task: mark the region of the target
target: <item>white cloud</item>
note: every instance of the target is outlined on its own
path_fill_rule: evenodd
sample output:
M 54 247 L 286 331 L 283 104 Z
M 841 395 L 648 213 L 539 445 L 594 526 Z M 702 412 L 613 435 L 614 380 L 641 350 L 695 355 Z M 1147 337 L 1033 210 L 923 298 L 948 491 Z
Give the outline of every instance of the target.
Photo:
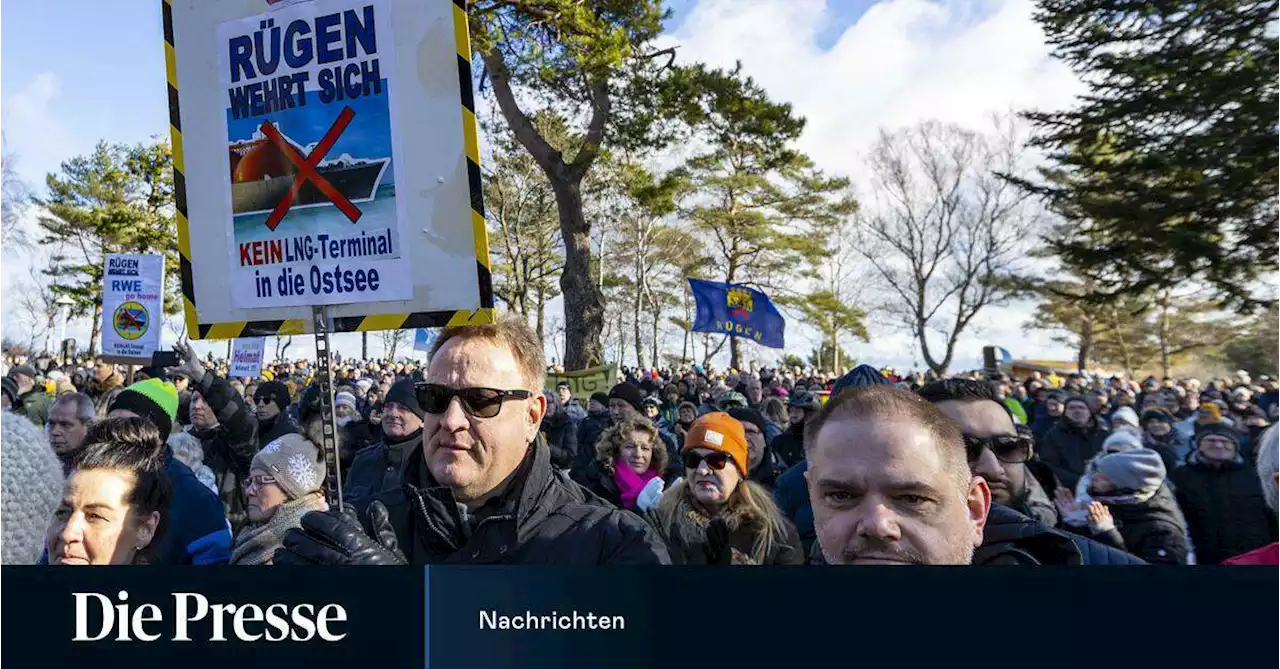
M 846 175 L 865 188 L 864 158 L 881 127 L 903 127 L 929 118 L 979 128 L 990 113 L 1029 108 L 1059 108 L 1068 104 L 1082 88 L 1071 70 L 1051 59 L 1040 29 L 1032 19 L 1033 3 L 1029 0 L 958 1 L 892 0 L 872 5 L 824 51 L 816 45 L 844 0 L 701 0 L 667 40 L 679 45 L 679 59 L 730 68 L 737 62 L 776 100 L 788 102 L 809 121 L 799 145 L 826 171 Z M 980 366 L 982 345 L 1001 344 L 1019 357 L 1070 359 L 1070 352 L 1040 332 L 1024 333 L 1021 328 L 1032 312 L 1029 305 L 1019 304 L 983 311 L 958 344 L 952 369 Z M 901 367 L 924 367 L 911 337 L 889 327 L 875 326 L 870 343 L 847 347 L 861 360 Z M 793 322 L 789 328 L 789 348 L 796 352 L 819 341 L 815 334 Z M 773 351 L 762 351 L 764 359 L 773 359 Z
M 91 146 L 74 135 L 60 119 L 57 103 L 61 90 L 59 77 L 54 72 L 44 72 L 37 75 L 32 81 L 12 95 L 6 96 L 1 125 L 8 148 L 17 158 L 19 175 L 32 187 L 40 187 L 47 173 L 57 171 L 62 161 L 87 150 Z

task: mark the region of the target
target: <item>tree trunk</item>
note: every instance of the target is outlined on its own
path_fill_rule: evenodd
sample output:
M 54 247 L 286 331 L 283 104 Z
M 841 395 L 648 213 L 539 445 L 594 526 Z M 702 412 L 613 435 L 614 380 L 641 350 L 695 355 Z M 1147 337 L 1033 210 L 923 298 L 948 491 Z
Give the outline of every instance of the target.
M 545 291 L 540 288 L 536 290 L 536 304 L 537 308 L 536 319 L 536 333 L 539 342 L 545 342 Z
M 838 344 L 838 332 L 833 331 L 832 336 L 832 344 L 833 348 L 832 359 L 833 362 L 832 367 L 832 374 L 839 375 L 840 373 L 840 352 Z
M 95 305 L 91 323 L 91 336 L 89 342 L 89 358 L 95 358 L 98 350 L 97 343 L 100 333 L 102 313 L 102 305 Z
M 642 304 L 638 284 L 634 296 L 632 314 L 634 342 L 634 346 L 636 354 L 637 366 L 641 368 L 645 368 L 645 355 L 641 329 L 641 318 Z
M 280 352 L 281 359 L 283 359 L 286 354 L 287 356 L 287 349 L 291 346 L 293 337 L 289 336 Z
M 1086 316 L 1082 321 L 1079 348 L 1077 358 L 1077 370 L 1082 374 L 1086 372 L 1088 367 L 1088 362 L 1092 354 L 1093 342 L 1093 318 Z
M 710 335 L 703 341 L 705 345 L 703 367 L 709 369 L 711 366 L 711 361 L 722 349 L 726 341 L 732 338 L 727 336 L 721 339 L 714 349 L 711 348 L 709 339 Z
M 227 340 L 226 355 L 226 359 L 230 362 L 232 357 L 233 347 L 233 340 L 229 339 Z
M 400 339 L 401 331 L 396 331 L 391 340 L 390 344 L 389 361 L 394 362 L 396 353 Z
M 1172 355 L 1169 344 L 1170 311 L 1170 297 L 1167 291 L 1161 295 L 1160 305 L 1161 309 L 1158 335 L 1161 355 L 1162 377 L 1167 378 L 1171 377 Z
M 565 365 L 567 370 L 579 370 L 600 364 L 603 359 L 603 350 L 600 336 L 603 329 L 604 309 L 603 295 L 590 276 L 591 252 L 589 232 L 590 228 L 585 218 L 579 184 L 553 179 L 553 187 L 556 197 L 564 245 L 565 265 L 560 277 L 561 290 L 563 295 L 566 332 Z
M 663 367 L 660 361 L 660 347 L 659 343 L 660 329 L 660 315 L 656 309 L 653 315 L 652 324 L 651 357 L 655 369 Z
M 626 330 L 624 321 L 625 315 L 620 309 L 618 312 L 617 324 L 619 335 L 616 363 L 622 365 L 625 358 L 625 353 L 627 345 Z
M 363 361 L 368 359 L 368 331 L 361 331 L 361 357 Z

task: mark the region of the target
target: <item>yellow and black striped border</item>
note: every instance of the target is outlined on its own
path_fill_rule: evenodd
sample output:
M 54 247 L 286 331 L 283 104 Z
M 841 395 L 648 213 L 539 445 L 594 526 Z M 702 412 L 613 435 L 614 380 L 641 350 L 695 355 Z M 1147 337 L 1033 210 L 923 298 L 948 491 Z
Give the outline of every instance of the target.
M 484 211 L 478 140 L 471 69 L 471 51 L 465 0 L 453 0 L 453 20 L 469 191 L 471 224 L 475 242 L 480 308 L 473 310 L 377 314 L 334 319 L 334 332 L 346 332 L 420 328 L 489 323 L 495 319 L 487 233 Z M 180 277 L 188 335 L 193 339 L 220 339 L 251 336 L 271 336 L 301 334 L 310 329 L 310 319 L 244 321 L 217 323 L 198 323 L 192 267 L 181 123 L 171 0 L 161 0 L 171 140 L 173 158 L 175 202 L 180 260 Z

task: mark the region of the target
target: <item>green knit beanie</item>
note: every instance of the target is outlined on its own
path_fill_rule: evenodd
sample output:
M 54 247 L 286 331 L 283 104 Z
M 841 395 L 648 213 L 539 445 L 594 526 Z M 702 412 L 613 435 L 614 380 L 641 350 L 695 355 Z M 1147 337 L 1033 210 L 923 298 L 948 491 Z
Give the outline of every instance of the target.
M 108 408 L 108 413 L 120 409 L 127 410 L 141 417 L 149 419 L 160 431 L 163 440 L 167 440 L 177 415 L 179 400 L 176 388 L 172 383 L 159 379 L 148 379 L 129 386 L 117 395 Z

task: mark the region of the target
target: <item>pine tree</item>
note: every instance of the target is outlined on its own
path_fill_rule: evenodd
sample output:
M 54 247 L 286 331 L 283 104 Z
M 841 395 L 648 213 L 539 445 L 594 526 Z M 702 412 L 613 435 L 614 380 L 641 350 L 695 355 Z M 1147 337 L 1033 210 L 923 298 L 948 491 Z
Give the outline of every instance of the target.
M 177 280 L 176 231 L 173 215 L 173 195 L 171 155 L 167 144 L 109 145 L 100 141 L 91 155 L 75 157 L 61 164 L 61 175 L 49 174 L 46 183 L 49 195 L 38 203 L 45 209 L 38 222 L 43 234 L 40 243 L 54 248 L 48 273 L 54 294 L 72 299 L 71 316 L 92 315 L 89 353 L 94 355 L 102 317 L 102 281 L 105 256 L 111 253 L 160 253 L 166 256 L 166 312 L 175 313 L 181 304 L 176 291 Z
M 1218 0 L 1191 3 L 1156 0 L 1038 0 L 1037 18 L 1057 56 L 1078 72 L 1088 89 L 1072 110 L 1026 114 L 1039 132 L 1035 143 L 1047 151 L 1052 164 L 1040 182 L 1019 184 L 1046 197 L 1056 210 L 1074 223 L 1064 235 L 1049 240 L 1053 251 L 1068 265 L 1085 269 L 1096 284 L 1099 301 L 1120 294 L 1150 294 L 1178 287 L 1190 279 L 1211 286 L 1220 302 L 1251 310 L 1272 300 L 1258 294 L 1256 278 L 1277 269 L 1277 210 L 1278 150 L 1276 2 Z

